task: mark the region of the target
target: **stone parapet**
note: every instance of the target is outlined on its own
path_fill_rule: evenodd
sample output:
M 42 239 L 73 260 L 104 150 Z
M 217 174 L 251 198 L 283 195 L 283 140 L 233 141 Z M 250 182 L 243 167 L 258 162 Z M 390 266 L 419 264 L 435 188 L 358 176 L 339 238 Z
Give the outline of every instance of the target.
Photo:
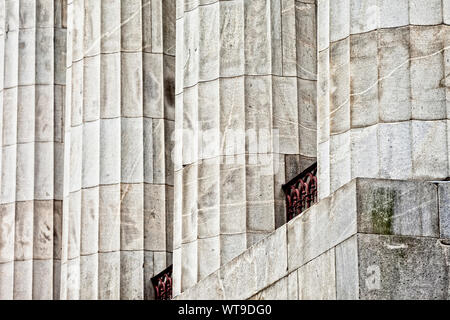
M 449 214 L 450 184 L 412 181 L 365 179 L 355 179 L 350 182 L 246 251 L 187 291 L 174 298 L 179 299 L 369 299 L 447 299 L 449 295 L 449 284 L 450 244 L 448 240 L 450 232 Z

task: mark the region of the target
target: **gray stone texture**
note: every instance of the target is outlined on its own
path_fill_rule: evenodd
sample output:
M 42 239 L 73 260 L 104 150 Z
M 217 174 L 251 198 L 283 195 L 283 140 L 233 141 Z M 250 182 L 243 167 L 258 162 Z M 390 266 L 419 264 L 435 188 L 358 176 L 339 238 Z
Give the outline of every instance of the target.
M 0 139 L 1 143 L 0 154 L 0 299 L 143 299 L 145 290 L 149 299 L 153 298 L 150 278 L 172 264 L 173 170 L 171 156 L 175 114 L 174 110 L 175 62 L 175 0 L 102 0 L 1 0 L 0 5 Z
M 175 220 L 181 220 L 181 226 L 175 226 L 174 250 L 179 249 L 182 267 L 174 269 L 175 277 L 181 281 L 180 286 L 175 285 L 175 294 L 185 291 L 285 223 L 284 197 L 280 186 L 301 169 L 316 160 L 316 82 L 317 78 L 316 39 L 317 22 L 315 1 L 297 1 L 293 0 L 273 1 L 262 0 L 202 1 L 181 0 L 177 2 L 176 87 L 176 137 L 175 176 L 175 191 L 182 199 L 175 207 Z
M 450 176 L 449 172 L 447 132 L 448 106 L 448 83 L 446 79 L 449 33 L 447 17 L 448 1 L 403 0 L 399 1 L 375 0 L 319 0 L 318 5 L 318 144 L 320 198 L 324 198 L 352 179 L 359 177 L 410 180 L 442 180 Z
M 350 300 L 359 299 L 449 299 L 449 242 L 439 234 L 439 215 L 447 215 L 448 207 L 445 201 L 438 202 L 438 188 L 444 188 L 448 184 L 372 179 L 356 179 L 343 187 L 282 227 L 180 295 L 175 299 L 282 299 L 306 300 L 329 299 Z M 346 225 L 353 227 L 345 229 Z
M 450 236 L 450 190 L 445 181 L 450 175 L 449 84 L 450 0 L 0 0 L 0 299 L 154 299 L 150 278 L 173 263 L 174 293 L 180 299 L 363 299 L 448 298 L 448 240 Z M 283 185 L 317 160 L 320 202 L 286 225 Z

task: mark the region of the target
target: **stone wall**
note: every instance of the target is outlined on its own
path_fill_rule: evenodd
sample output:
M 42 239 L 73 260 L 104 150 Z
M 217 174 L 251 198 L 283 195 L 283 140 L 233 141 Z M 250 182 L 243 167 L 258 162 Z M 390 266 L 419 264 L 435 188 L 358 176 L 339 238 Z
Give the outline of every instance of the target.
M 325 197 L 355 177 L 432 180 L 449 178 L 448 122 L 449 108 L 449 86 L 448 82 L 450 34 L 448 25 L 450 21 L 450 5 L 448 1 L 434 0 L 318 0 L 318 161 L 320 197 Z
M 291 299 L 295 300 L 322 299 L 449 299 L 450 271 L 450 243 L 448 237 L 448 204 L 450 185 L 408 181 L 357 179 L 347 184 L 258 243 L 186 292 L 175 298 L 180 299 Z
M 175 175 L 175 192 L 174 283 L 176 293 L 182 292 L 241 253 L 285 222 L 284 197 L 280 186 L 314 162 L 316 155 L 316 8 L 314 0 L 297 1 L 291 0 L 234 0 L 230 1 L 180 0 L 177 4 L 176 130 Z

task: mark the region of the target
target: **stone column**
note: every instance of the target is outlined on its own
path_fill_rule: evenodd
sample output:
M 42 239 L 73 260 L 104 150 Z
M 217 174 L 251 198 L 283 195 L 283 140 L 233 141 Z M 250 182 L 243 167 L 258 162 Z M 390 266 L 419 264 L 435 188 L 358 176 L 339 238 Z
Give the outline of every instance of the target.
M 153 289 L 150 278 L 171 263 L 171 237 L 167 235 L 167 230 L 171 230 L 171 202 L 173 191 L 173 178 L 170 156 L 171 146 L 168 142 L 174 127 L 173 79 L 174 75 L 174 1 L 148 0 L 106 0 L 100 1 L 74 0 L 68 7 L 71 34 L 68 47 L 68 75 L 71 91 L 67 96 L 67 122 L 70 126 L 67 131 L 66 149 L 67 159 L 66 175 L 68 204 L 65 213 L 68 231 L 67 282 L 66 298 L 71 299 L 153 299 Z
M 449 177 L 448 119 L 449 111 L 448 103 L 449 35 L 449 1 L 431 0 L 401 0 L 397 1 L 379 0 L 318 0 L 319 29 L 318 136 L 319 191 L 321 199 L 356 177 L 400 179 L 440 180 Z
M 62 139 L 61 132 L 65 82 L 61 64 L 63 60 L 65 35 L 64 0 L 1 0 L 0 5 L 0 131 L 1 138 L 0 163 L 1 179 L 0 210 L 0 299 L 53 299 L 54 280 L 59 272 L 53 259 L 59 259 L 58 243 L 53 236 L 55 229 L 60 221 L 62 201 L 62 186 L 56 181 L 61 181 L 63 172 L 59 171 L 62 159 L 61 148 Z
M 175 183 L 174 260 L 174 294 L 182 292 L 241 253 L 285 222 L 284 197 L 280 186 L 316 160 L 315 84 L 316 78 L 315 1 L 234 0 L 230 1 L 178 0 L 177 6 L 176 122 Z

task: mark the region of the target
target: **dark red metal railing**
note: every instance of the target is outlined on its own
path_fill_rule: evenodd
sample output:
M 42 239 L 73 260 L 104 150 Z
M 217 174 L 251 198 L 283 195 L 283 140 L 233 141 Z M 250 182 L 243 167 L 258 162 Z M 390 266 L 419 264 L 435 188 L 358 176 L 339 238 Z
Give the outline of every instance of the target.
M 317 175 L 317 163 L 315 163 L 282 187 L 286 196 L 287 222 L 297 216 L 317 202 L 317 192 L 318 188 Z
M 151 279 L 153 285 L 155 290 L 155 300 L 171 300 L 172 298 L 172 272 L 173 266 L 171 265 L 165 270 L 160 273 Z

